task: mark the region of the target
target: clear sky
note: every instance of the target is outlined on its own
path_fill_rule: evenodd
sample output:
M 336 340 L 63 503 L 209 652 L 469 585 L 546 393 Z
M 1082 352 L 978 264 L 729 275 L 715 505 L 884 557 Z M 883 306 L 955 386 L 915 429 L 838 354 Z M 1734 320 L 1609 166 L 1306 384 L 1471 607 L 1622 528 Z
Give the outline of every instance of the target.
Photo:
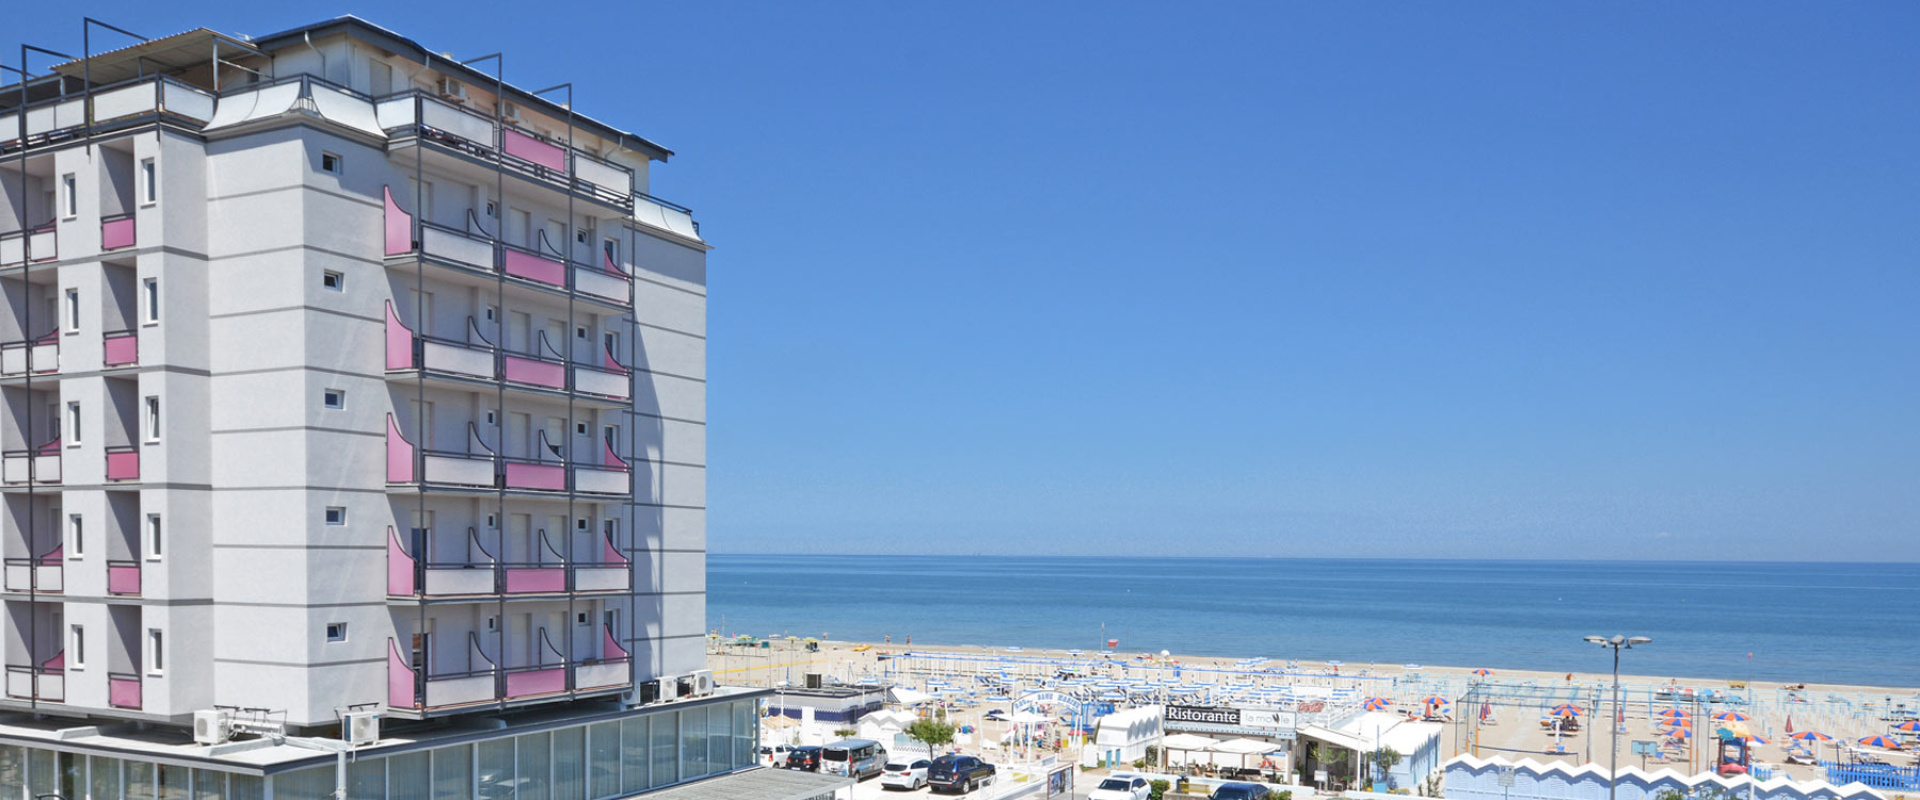
M 808 3 L 296 4 L 186 1 L 38 6 L 0 31 L 9 64 L 19 41 L 77 49 L 81 13 L 155 36 L 197 26 L 257 35 L 352 12 L 462 58 L 504 49 L 509 80 L 532 88 L 572 80 L 582 110 L 660 141 L 680 154 L 655 172 L 654 193 L 694 207 L 710 240 L 710 548 L 717 552 L 904 552 L 1920 560 L 1920 6 L 1902 3 Z

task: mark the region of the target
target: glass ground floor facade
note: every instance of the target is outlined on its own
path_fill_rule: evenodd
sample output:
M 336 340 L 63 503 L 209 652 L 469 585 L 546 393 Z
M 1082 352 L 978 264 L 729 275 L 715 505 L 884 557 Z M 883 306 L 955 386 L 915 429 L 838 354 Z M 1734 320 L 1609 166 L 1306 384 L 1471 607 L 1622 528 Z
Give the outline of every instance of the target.
M 530 724 L 456 736 L 425 737 L 402 745 L 368 747 L 350 755 L 345 771 L 346 800 L 613 800 L 755 766 L 757 761 L 759 697 L 631 712 L 614 719 Z M 331 800 L 340 776 L 335 756 L 316 752 L 313 758 L 277 767 L 232 770 L 179 766 L 162 759 L 118 758 L 25 745 L 0 744 L 0 800 L 27 800 L 56 794 L 65 800 Z

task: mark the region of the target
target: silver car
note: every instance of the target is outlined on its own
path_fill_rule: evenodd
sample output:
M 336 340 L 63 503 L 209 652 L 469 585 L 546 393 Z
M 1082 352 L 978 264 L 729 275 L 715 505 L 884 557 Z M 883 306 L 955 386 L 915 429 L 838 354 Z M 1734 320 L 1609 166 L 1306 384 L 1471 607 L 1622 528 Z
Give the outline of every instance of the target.
M 927 759 L 920 759 L 909 762 L 888 762 L 882 770 L 881 784 L 884 789 L 895 789 L 913 790 L 925 786 L 931 761 Z

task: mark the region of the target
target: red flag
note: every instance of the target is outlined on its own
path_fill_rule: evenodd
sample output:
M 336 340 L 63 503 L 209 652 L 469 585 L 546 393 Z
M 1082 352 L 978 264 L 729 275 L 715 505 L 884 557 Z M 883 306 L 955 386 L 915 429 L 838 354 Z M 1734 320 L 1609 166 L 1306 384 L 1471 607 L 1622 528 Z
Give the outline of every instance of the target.
M 1789 714 L 1786 719 L 1785 728 L 1787 734 L 1791 735 L 1794 731 L 1791 715 Z

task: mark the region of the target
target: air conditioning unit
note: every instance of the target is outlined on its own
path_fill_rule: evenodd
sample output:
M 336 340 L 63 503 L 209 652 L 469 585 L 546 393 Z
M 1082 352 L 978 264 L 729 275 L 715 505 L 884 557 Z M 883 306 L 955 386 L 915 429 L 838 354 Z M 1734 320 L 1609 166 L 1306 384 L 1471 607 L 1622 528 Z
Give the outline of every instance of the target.
M 640 705 L 649 705 L 659 700 L 661 682 L 657 680 L 649 680 L 640 684 L 638 699 Z
M 206 745 L 215 745 L 223 743 L 231 739 L 233 734 L 233 716 L 230 710 L 216 709 L 194 711 L 194 739 L 197 744 Z
M 659 688 L 658 700 L 667 701 L 678 699 L 679 695 L 678 690 L 678 680 L 671 678 L 662 678 L 656 682 Z
M 519 107 L 515 103 L 505 102 L 502 107 L 502 118 L 506 121 L 517 123 L 521 121 L 521 115 Z
M 362 746 L 374 744 L 380 739 L 380 726 L 379 715 L 371 712 L 356 712 L 345 715 L 344 723 L 347 742 L 354 746 Z
M 450 78 L 441 78 L 438 84 L 438 91 L 440 96 L 460 102 L 465 102 L 467 98 L 466 86 L 458 81 Z
M 692 673 L 693 685 L 693 695 L 697 697 L 704 697 L 712 694 L 715 687 L 712 670 L 701 670 Z

